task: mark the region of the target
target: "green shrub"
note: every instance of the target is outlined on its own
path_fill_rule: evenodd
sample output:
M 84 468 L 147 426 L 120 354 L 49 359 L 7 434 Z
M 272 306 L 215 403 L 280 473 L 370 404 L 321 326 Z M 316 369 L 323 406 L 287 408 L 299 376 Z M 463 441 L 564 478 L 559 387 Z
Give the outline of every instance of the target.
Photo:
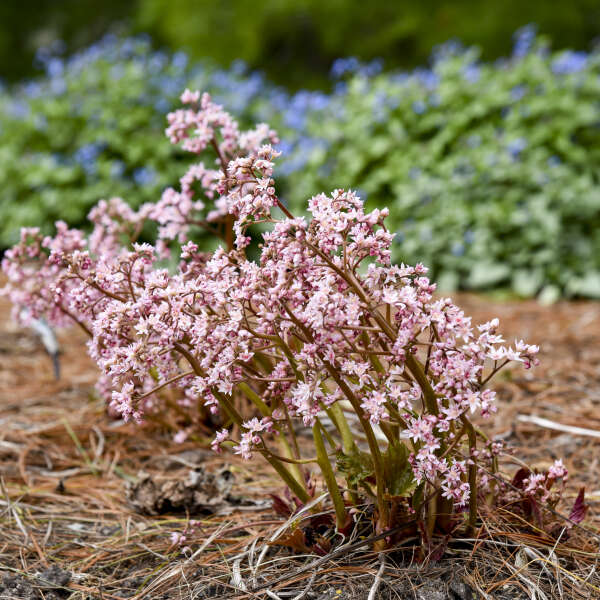
M 147 38 L 120 40 L 110 37 L 66 61 L 47 57 L 46 77 L 0 93 L 0 248 L 15 242 L 20 225 L 38 225 L 48 232 L 58 218 L 80 227 L 88 211 L 99 199 L 120 196 L 134 206 L 158 198 L 165 187 L 175 184 L 189 159 L 169 144 L 164 134 L 167 113 L 178 104 L 179 91 L 187 87 L 210 91 L 217 100 L 242 115 L 242 124 L 266 120 L 282 133 L 284 154 L 276 169 L 283 197 L 298 210 L 317 190 L 335 187 L 358 188 L 371 206 L 390 206 L 390 224 L 396 231 L 395 259 L 427 264 L 443 288 L 491 289 L 508 288 L 523 296 L 541 295 L 547 301 L 562 295 L 600 298 L 600 53 L 552 52 L 529 28 L 519 34 L 512 57 L 495 63 L 480 62 L 476 50 L 449 45 L 435 52 L 431 69 L 375 74 L 374 65 L 362 68 L 355 58 L 336 62 L 333 72 L 348 79 L 338 82 L 332 94 L 303 91 L 290 95 L 237 64 L 226 72 L 205 64 L 189 66 L 184 55 L 153 52 Z
M 396 259 L 411 263 L 422 261 L 432 269 L 434 277 L 446 288 L 484 289 L 506 287 L 525 297 L 540 294 L 549 301 L 561 294 L 600 298 L 600 53 L 553 52 L 529 30 L 520 31 L 512 58 L 494 63 L 480 64 L 476 51 L 451 46 L 439 51 L 431 70 L 369 76 L 359 72 L 353 75 L 325 109 L 315 113 L 308 120 L 314 143 L 311 152 L 302 156 L 307 165 L 288 176 L 288 195 L 295 206 L 323 185 L 357 188 L 366 195 L 371 206 L 390 206 L 390 224 L 397 230 Z M 347 63 L 340 63 L 336 70 L 343 72 Z
M 239 63 L 227 72 L 205 64 L 191 66 L 183 53 L 169 54 L 153 51 L 147 38 L 121 39 L 108 36 L 101 41 L 65 61 L 55 56 L 46 56 L 46 76 L 0 92 L 0 249 L 16 242 L 20 226 L 38 225 L 49 231 L 56 219 L 64 219 L 72 225 L 82 225 L 90 208 L 100 199 L 120 195 L 134 207 L 148 200 L 155 201 L 166 186 L 175 184 L 190 159 L 171 145 L 164 135 L 167 113 L 179 104 L 181 90 L 188 87 L 211 91 L 217 99 L 241 111 L 242 116 L 254 120 L 265 111 L 263 97 L 269 87 L 258 73 L 248 74 Z

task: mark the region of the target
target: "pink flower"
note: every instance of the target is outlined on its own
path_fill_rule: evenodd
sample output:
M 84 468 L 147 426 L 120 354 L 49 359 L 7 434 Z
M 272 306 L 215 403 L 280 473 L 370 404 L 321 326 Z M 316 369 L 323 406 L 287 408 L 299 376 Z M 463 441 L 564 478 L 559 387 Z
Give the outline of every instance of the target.
M 221 453 L 222 451 L 220 444 L 225 441 L 229 438 L 229 430 L 223 429 L 216 433 L 215 437 L 211 444 L 212 450 L 217 453 Z
M 548 477 L 552 479 L 564 479 L 568 476 L 568 472 L 561 459 L 554 461 L 552 466 L 548 470 Z

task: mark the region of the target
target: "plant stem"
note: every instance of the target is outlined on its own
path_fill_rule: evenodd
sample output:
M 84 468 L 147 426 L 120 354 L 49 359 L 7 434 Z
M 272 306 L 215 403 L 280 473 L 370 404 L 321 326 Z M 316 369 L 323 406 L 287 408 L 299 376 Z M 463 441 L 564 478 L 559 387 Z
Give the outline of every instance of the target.
M 477 467 L 476 458 L 472 455 L 472 451 L 476 449 L 477 442 L 475 429 L 468 419 L 462 414 L 461 419 L 466 427 L 469 441 L 469 451 L 471 463 L 468 470 L 468 476 L 470 493 L 469 500 L 469 509 L 468 532 L 469 534 L 473 534 L 475 529 L 478 515 L 477 502 Z
M 338 530 L 343 529 L 347 522 L 347 515 L 343 499 L 341 494 L 332 468 L 325 447 L 320 427 L 321 425 L 318 418 L 312 428 L 317 456 L 317 460 L 333 502 L 336 515 L 336 525 Z
M 351 431 L 346 418 L 340 405 L 336 402 L 331 406 L 326 409 L 327 413 L 335 424 L 340 434 L 342 441 L 343 452 L 348 455 L 354 452 L 356 445 Z
M 285 466 L 277 459 L 270 456 L 265 452 L 260 452 L 277 472 L 285 483 L 301 502 L 308 503 L 311 499 L 307 491 Z M 215 387 L 210 390 L 230 417 L 239 427 L 243 427 L 243 420 L 241 416 L 226 396 L 218 391 Z M 205 375 L 198 361 L 191 352 L 179 344 L 174 344 L 175 349 L 186 358 L 198 376 L 203 376 Z
M 237 386 L 247 399 L 254 403 L 263 416 L 271 416 L 272 412 L 262 399 L 249 385 L 244 382 L 242 382 Z M 276 427 L 280 434 L 280 441 L 284 456 L 288 459 L 292 459 L 296 458 L 286 437 L 279 427 Z M 290 468 L 295 477 L 300 485 L 304 487 L 305 479 L 296 461 L 292 460 L 290 462 Z

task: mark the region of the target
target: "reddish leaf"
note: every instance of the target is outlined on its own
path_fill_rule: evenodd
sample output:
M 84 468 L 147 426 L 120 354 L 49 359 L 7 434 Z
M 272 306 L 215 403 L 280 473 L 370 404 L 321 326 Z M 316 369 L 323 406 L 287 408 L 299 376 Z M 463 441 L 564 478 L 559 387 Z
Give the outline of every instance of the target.
M 272 507 L 276 514 L 283 517 L 290 517 L 294 511 L 290 505 L 284 500 L 279 496 L 273 493 L 269 494 L 273 501 Z
M 531 471 L 526 468 L 520 468 L 515 474 L 512 481 L 512 485 L 520 489 L 523 489 L 523 481 L 531 475 Z
M 431 550 L 429 555 L 429 559 L 434 562 L 439 562 L 443 557 L 447 548 L 450 537 L 447 535 L 441 540 L 442 541 Z
M 542 513 L 537 502 L 533 497 L 527 498 L 531 512 L 535 519 L 538 526 L 541 527 L 543 526 L 543 518 Z
M 572 508 L 569 516 L 570 520 L 578 524 L 584 520 L 588 507 L 589 506 L 585 504 L 584 499 L 585 488 L 583 486 L 580 490 Z
M 307 545 L 304 531 L 298 528 L 289 533 L 282 536 L 273 542 L 270 542 L 269 545 L 276 546 L 282 546 L 291 548 L 296 551 L 309 554 L 312 552 L 311 548 Z

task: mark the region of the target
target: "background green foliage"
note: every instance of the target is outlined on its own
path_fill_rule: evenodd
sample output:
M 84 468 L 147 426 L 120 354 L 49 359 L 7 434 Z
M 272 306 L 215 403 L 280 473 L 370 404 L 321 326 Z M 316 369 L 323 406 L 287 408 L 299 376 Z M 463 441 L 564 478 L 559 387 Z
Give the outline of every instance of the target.
M 412 264 L 420 260 L 432 269 L 434 277 L 445 288 L 485 289 L 508 286 L 524 297 L 541 293 L 548 300 L 561 294 L 600 297 L 600 53 L 551 53 L 540 41 L 530 50 L 531 32 L 525 32 L 515 50 L 523 55 L 495 64 L 478 63 L 476 51 L 449 47 L 439 55 L 433 69 L 404 74 L 385 73 L 371 78 L 359 73 L 349 79 L 346 90 L 336 95 L 327 107 L 308 118 L 307 133 L 320 141 L 306 158 L 307 165 L 288 176 L 287 188 L 292 204 L 299 207 L 314 190 L 336 187 L 358 188 L 372 207 L 389 206 L 391 230 L 398 231 L 395 258 Z
M 37 49 L 58 42 L 67 44 L 71 50 L 83 47 L 95 41 L 118 22 L 122 22 L 131 16 L 134 2 L 119 0 L 2 0 L 0 4 L 0 79 L 15 81 L 35 72 L 34 59 Z
M 0 93 L 0 246 L 14 242 L 21 225 L 40 225 L 48 232 L 57 218 L 81 226 L 88 211 L 101 198 L 121 196 L 134 205 L 158 199 L 164 187 L 175 184 L 193 157 L 181 153 L 164 138 L 165 114 L 178 105 L 178 94 L 186 87 L 208 90 L 245 123 L 267 120 L 282 133 L 282 158 L 277 171 L 282 196 L 300 213 L 311 195 L 338 187 L 357 188 L 372 207 L 389 206 L 391 228 L 398 232 L 394 259 L 427 264 L 443 288 L 479 289 L 508 288 L 523 296 L 541 295 L 549 301 L 562 295 L 600 297 L 600 53 L 550 51 L 548 45 L 527 29 L 519 35 L 512 57 L 493 63 L 480 61 L 476 50 L 450 44 L 436 51 L 431 68 L 375 74 L 372 65 L 362 66 L 354 59 L 336 61 L 334 71 L 348 78 L 337 83 L 332 94 L 301 91 L 292 96 L 236 63 L 228 72 L 205 64 L 188 65 L 185 55 L 152 52 L 147 38 L 121 39 L 108 37 L 66 61 L 50 55 L 45 57 L 46 77 Z
M 313 193 L 338 187 L 357 187 L 372 206 L 390 206 L 392 227 L 398 232 L 395 259 L 428 264 L 444 288 L 509 288 L 521 295 L 600 297 L 600 53 L 550 51 L 549 45 L 526 30 L 512 51 L 512 32 L 524 23 L 535 21 L 556 47 L 586 48 L 600 32 L 600 2 L 587 0 L 553 3 L 544 0 L 477 2 L 473 0 L 411 1 L 358 3 L 347 0 L 265 0 L 259 6 L 246 0 L 135 0 L 131 2 L 83 0 L 7 0 L 0 4 L 0 78 L 14 81 L 43 67 L 44 75 L 0 88 L 0 249 L 15 241 L 21 225 L 39 225 L 49 231 L 57 218 L 81 226 L 90 207 L 103 197 L 122 196 L 133 205 L 158 198 L 163 188 L 175 184 L 192 158 L 172 147 L 164 136 L 165 114 L 178 105 L 178 95 L 186 87 L 208 90 L 245 124 L 267 120 L 282 133 L 284 155 L 277 172 L 283 196 L 298 210 Z M 335 61 L 350 54 L 366 60 L 383 58 L 387 71 L 378 75 L 374 64 L 362 68 L 357 60 Z M 433 47 L 453 36 L 481 47 L 477 52 L 449 44 L 429 55 Z M 122 32 L 148 31 L 153 35 L 130 38 L 110 36 L 90 45 L 103 32 L 116 28 Z M 332 70 L 347 79 L 332 83 L 327 77 Z M 255 67 L 267 72 L 267 79 L 251 69 Z M 328 92 L 305 91 L 320 86 Z
M 179 96 L 185 87 L 212 91 L 217 99 L 230 106 L 240 116 L 242 123 L 255 121 L 268 87 L 259 74 L 246 74 L 240 64 L 228 71 L 219 70 L 207 63 L 190 66 L 185 55 L 153 52 L 146 38 L 120 40 L 109 36 L 66 61 L 48 55 L 45 60 L 46 76 L 0 93 L 0 249 L 16 242 L 20 226 L 39 226 L 50 232 L 55 221 L 62 219 L 73 225 L 83 225 L 90 208 L 100 199 L 120 196 L 136 207 L 144 201 L 156 201 L 165 187 L 176 184 L 193 157 L 172 146 L 164 134 L 167 113 L 180 105 Z

